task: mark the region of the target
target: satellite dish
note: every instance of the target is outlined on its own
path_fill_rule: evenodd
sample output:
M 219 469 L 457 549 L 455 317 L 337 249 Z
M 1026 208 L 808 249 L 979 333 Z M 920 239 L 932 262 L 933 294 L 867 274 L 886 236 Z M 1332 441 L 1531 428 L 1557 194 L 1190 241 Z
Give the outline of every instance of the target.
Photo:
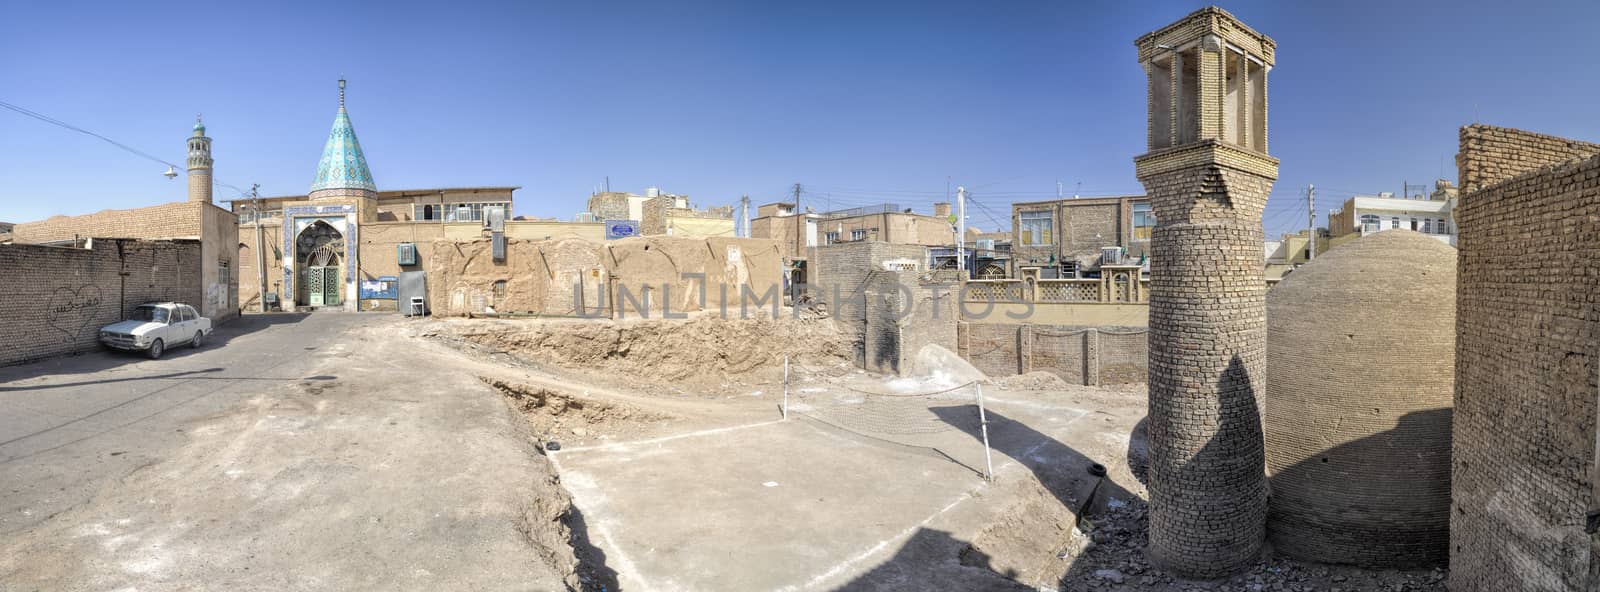
M 161 174 L 169 179 L 175 178 L 178 174 L 173 166 L 169 165 L 167 171 Z

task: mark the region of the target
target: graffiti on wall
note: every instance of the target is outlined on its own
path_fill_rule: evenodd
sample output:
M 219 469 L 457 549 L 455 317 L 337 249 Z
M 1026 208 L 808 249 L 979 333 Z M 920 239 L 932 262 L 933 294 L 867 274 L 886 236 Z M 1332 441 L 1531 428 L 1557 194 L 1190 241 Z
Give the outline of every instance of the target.
M 63 340 L 69 343 L 76 342 L 94 320 L 98 311 L 102 304 L 102 295 L 99 286 L 87 284 L 76 287 L 59 287 L 53 292 L 48 304 L 47 317 L 47 324 L 63 334 Z

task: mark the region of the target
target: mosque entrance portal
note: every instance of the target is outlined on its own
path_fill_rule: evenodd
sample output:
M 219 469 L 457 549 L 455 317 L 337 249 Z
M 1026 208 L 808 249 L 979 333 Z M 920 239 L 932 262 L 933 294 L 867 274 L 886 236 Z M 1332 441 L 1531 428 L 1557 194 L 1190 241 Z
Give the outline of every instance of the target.
M 304 302 L 313 307 L 342 305 L 343 269 L 345 247 L 343 235 L 326 223 L 320 220 L 306 227 L 300 234 L 296 244 L 301 269 L 299 302 Z

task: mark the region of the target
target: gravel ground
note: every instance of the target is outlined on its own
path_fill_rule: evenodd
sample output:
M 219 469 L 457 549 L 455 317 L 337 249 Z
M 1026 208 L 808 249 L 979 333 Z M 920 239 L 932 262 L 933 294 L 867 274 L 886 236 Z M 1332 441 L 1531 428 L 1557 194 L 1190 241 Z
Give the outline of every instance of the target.
M 1445 592 L 1447 571 L 1443 569 L 1396 570 L 1375 570 L 1308 563 L 1275 556 L 1269 550 L 1264 558 L 1245 572 L 1227 579 L 1211 581 L 1182 580 L 1162 572 L 1149 564 L 1143 551 L 1147 543 L 1147 506 L 1143 500 L 1136 499 L 1125 503 L 1116 503 L 1094 516 L 1087 535 L 1079 535 L 1076 558 L 1059 589 L 1064 591 L 1110 590 L 1295 592 L 1321 591 L 1340 592 Z

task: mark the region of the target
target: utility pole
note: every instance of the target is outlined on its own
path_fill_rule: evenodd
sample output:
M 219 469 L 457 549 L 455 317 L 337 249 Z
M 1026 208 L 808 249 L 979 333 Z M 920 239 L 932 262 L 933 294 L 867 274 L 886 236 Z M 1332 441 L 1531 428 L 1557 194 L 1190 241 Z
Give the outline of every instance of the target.
M 794 183 L 793 188 L 795 215 L 797 219 L 796 228 L 796 259 L 801 258 L 805 256 L 804 247 L 805 233 L 808 219 L 801 208 L 801 201 L 802 185 L 799 183 Z
M 256 237 L 255 249 L 257 253 L 258 289 L 258 312 L 265 313 L 266 309 L 265 287 L 266 283 L 266 275 L 264 251 L 264 230 L 262 224 L 262 215 L 258 190 L 260 184 L 252 184 L 251 193 L 255 215 Z
M 1308 206 L 1308 235 L 1309 239 L 1308 243 L 1307 258 L 1308 262 L 1314 258 L 1316 247 L 1316 236 L 1317 232 L 1315 224 L 1314 189 L 1314 184 L 1309 184 L 1307 192 Z
M 964 186 L 957 188 L 957 198 L 958 208 L 956 229 L 957 241 L 957 257 L 958 269 L 961 274 L 963 283 L 968 279 L 966 268 L 964 249 L 965 239 L 965 205 L 967 193 Z
M 741 195 L 741 227 L 742 231 L 741 238 L 750 238 L 750 233 L 749 202 L 749 198 L 747 194 Z

